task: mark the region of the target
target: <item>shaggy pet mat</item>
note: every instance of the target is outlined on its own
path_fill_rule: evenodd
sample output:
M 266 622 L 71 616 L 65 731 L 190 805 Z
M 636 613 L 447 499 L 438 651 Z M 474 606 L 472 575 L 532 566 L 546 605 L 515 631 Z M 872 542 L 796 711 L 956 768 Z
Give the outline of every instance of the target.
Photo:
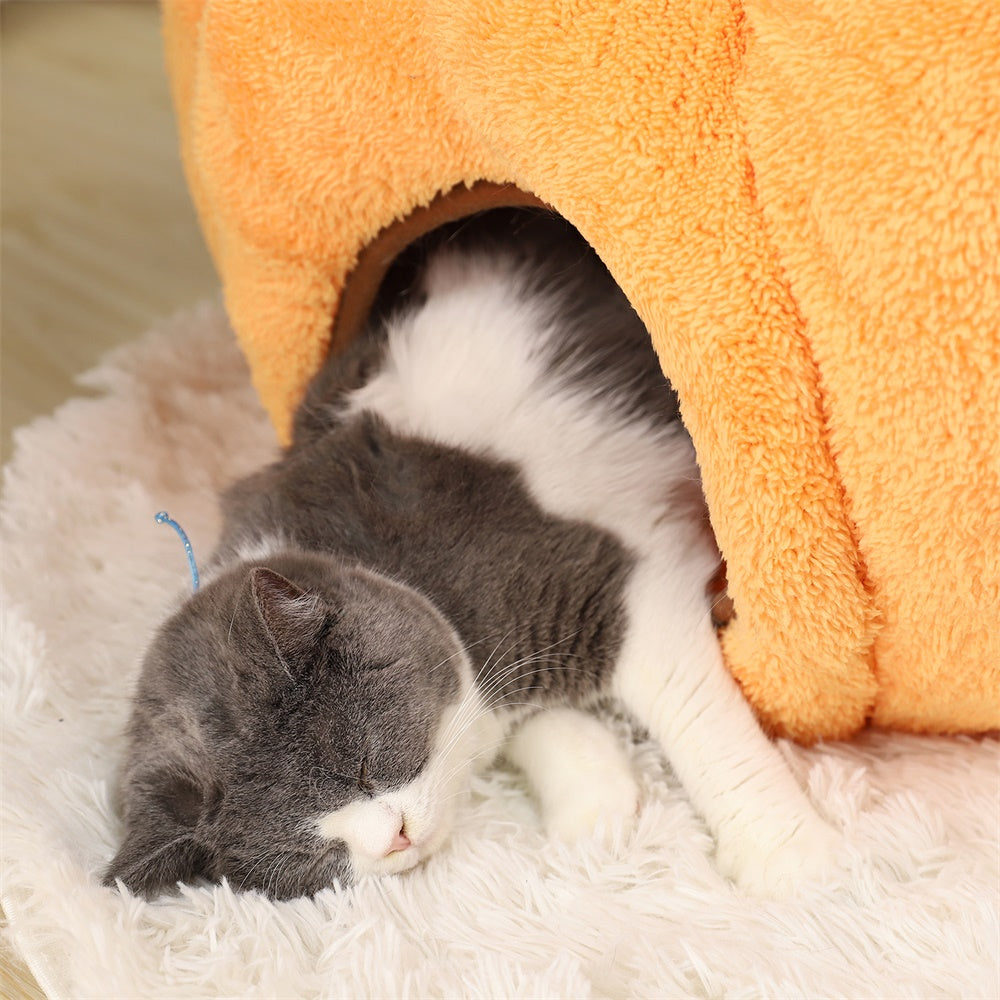
M 13 943 L 51 997 L 807 997 L 992 997 L 998 994 L 1000 740 L 929 738 L 868 732 L 850 744 L 782 748 L 822 811 L 847 834 L 843 866 L 829 886 L 806 886 L 796 900 L 763 901 L 745 896 L 714 872 L 711 840 L 655 748 L 638 737 L 631 744 L 647 802 L 634 830 L 574 847 L 547 842 L 518 776 L 500 766 L 476 782 L 450 846 L 413 873 L 281 904 L 221 887 L 195 888 L 149 903 L 101 887 L 98 879 L 120 836 L 110 793 L 139 656 L 154 627 L 188 587 L 186 564 L 175 534 L 153 523 L 153 514 L 164 507 L 184 524 L 201 559 L 207 558 L 219 526 L 214 498 L 220 487 L 274 455 L 275 443 L 219 306 L 212 304 L 177 319 L 113 356 L 83 380 L 99 397 L 75 400 L 19 433 L 3 496 L 3 776 L 2 901 Z

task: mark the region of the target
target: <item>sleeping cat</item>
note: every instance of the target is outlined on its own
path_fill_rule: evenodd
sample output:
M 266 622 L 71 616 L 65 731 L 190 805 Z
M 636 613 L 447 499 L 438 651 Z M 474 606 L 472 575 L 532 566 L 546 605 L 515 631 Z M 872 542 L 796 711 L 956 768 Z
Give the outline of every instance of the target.
M 756 721 L 721 660 L 705 590 L 720 564 L 701 501 L 694 451 L 642 324 L 601 263 L 570 227 L 551 216 L 495 214 L 429 240 L 396 269 L 395 309 L 377 310 L 365 332 L 319 374 L 298 413 L 292 445 L 278 461 L 233 487 L 223 498 L 224 531 L 199 589 L 160 629 L 142 665 L 121 785 L 126 838 L 105 876 L 149 897 L 182 881 L 206 878 L 286 899 L 369 874 L 402 873 L 443 845 L 469 774 L 501 751 L 522 768 L 551 834 L 577 839 L 610 822 L 628 822 L 640 805 L 626 754 L 588 708 L 600 697 L 615 696 L 659 741 L 689 796 L 717 838 L 718 867 L 751 890 L 780 893 L 825 870 L 839 839 L 814 810 Z

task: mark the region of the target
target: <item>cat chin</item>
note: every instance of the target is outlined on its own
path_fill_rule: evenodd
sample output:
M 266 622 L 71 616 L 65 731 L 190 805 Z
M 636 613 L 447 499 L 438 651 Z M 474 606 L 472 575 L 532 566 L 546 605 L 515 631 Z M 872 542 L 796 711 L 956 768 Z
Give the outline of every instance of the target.
M 451 827 L 449 823 L 433 830 L 423 839 L 412 841 L 410 846 L 402 850 L 394 851 L 383 857 L 375 859 L 352 855 L 351 860 L 351 869 L 356 878 L 367 876 L 385 876 L 403 873 L 415 867 L 442 847 L 449 839 Z
M 422 861 L 424 856 L 420 848 L 415 845 L 401 851 L 396 851 L 381 859 L 372 859 L 351 857 L 351 870 L 356 880 L 366 876 L 383 876 L 397 874 L 410 870 Z

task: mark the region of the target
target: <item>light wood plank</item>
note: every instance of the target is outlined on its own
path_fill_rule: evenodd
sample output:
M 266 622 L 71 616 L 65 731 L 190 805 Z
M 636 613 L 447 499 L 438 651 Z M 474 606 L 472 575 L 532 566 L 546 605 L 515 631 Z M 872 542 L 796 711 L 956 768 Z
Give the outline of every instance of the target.
M 2 199 L 0 253 L 0 420 L 3 462 L 10 458 L 12 428 L 52 409 L 79 390 L 72 379 L 111 348 L 146 331 L 156 318 L 215 293 L 218 282 L 200 235 L 183 180 L 162 57 L 158 8 L 153 2 L 49 2 L 10 0 L 0 4 L 0 179 Z M 15 1000 L 36 1000 L 43 994 L 0 931 L 0 995 Z
M 38 2 L 11 0 L 0 5 L 2 124 L 2 244 L 0 318 L 2 381 L 0 405 L 4 461 L 11 455 L 11 430 L 79 392 L 72 380 L 110 348 L 147 330 L 155 319 L 216 292 L 217 278 L 205 249 L 183 179 L 162 54 L 158 7 L 149 2 Z

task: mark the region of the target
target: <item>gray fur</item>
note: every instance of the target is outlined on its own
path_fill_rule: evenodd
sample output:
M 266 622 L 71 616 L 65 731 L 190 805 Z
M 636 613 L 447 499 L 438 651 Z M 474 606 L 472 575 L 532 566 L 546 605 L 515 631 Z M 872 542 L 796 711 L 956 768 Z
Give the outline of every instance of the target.
M 441 715 L 457 696 L 463 647 L 482 686 L 502 703 L 583 702 L 604 690 L 624 633 L 622 595 L 633 559 L 619 541 L 592 525 L 554 518 L 534 503 L 516 466 L 397 434 L 370 413 L 346 419 L 337 403 L 377 372 L 385 337 L 380 323 L 376 322 L 317 377 L 297 416 L 294 444 L 279 461 L 234 486 L 223 498 L 224 530 L 205 585 L 161 628 L 144 661 L 135 701 L 121 786 L 126 837 L 106 876 L 150 896 L 180 880 L 228 878 L 235 888 L 254 888 L 278 897 L 308 894 L 349 874 L 342 846 L 321 842 L 309 825 L 316 814 L 406 783 L 422 769 Z M 550 360 L 553 379 L 585 380 L 595 393 L 620 393 L 625 415 L 660 422 L 677 418 L 676 398 L 660 374 L 643 325 L 594 255 L 556 219 L 501 215 L 436 236 L 451 243 L 511 241 L 538 257 L 538 287 L 560 287 L 561 337 Z M 283 538 L 282 551 L 262 559 L 240 559 L 247 546 L 270 536 Z M 402 298 L 412 306 L 420 295 L 411 289 Z
M 498 642 L 504 654 L 493 656 L 479 682 L 485 687 L 498 679 L 510 663 L 546 649 L 553 668 L 532 679 L 537 690 L 554 689 L 560 699 L 592 694 L 612 665 L 621 631 L 620 595 L 630 560 L 619 541 L 591 526 L 546 515 L 530 497 L 515 467 L 424 441 L 404 438 L 390 431 L 378 418 L 364 413 L 231 489 L 224 499 L 227 526 L 220 547 L 223 554 L 237 551 L 245 539 L 245 524 L 264 535 L 280 532 L 305 550 L 334 553 L 411 586 L 434 602 L 461 637 L 478 671 Z M 500 687 L 503 693 L 524 687 L 524 678 L 512 673 Z

